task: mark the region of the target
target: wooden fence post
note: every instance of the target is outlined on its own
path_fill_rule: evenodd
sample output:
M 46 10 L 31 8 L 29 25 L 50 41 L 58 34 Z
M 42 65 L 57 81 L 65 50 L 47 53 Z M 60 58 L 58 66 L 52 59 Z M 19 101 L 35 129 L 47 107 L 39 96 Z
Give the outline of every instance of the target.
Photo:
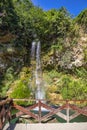
M 38 113 L 39 115 L 38 116 L 39 120 L 38 118 L 39 123 L 41 123 L 41 101 L 39 99 L 38 104 L 38 110 L 39 108 Z
M 69 102 L 67 100 L 67 106 L 66 110 L 67 118 L 67 123 L 69 123 Z

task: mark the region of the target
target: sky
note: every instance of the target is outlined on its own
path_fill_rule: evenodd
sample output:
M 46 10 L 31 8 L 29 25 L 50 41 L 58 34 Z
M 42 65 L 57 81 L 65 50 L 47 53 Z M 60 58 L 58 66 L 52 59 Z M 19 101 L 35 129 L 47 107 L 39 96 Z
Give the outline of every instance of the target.
M 62 7 L 63 5 L 73 16 L 77 16 L 80 12 L 86 8 L 87 8 L 87 0 L 32 0 L 33 4 L 40 7 L 44 10 L 48 10 L 53 8 L 58 9 Z

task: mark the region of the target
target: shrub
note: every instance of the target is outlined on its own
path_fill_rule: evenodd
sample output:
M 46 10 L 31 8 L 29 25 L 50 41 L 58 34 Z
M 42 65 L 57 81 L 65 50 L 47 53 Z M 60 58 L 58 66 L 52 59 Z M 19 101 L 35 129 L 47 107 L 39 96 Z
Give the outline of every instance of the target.
M 30 96 L 30 91 L 28 87 L 20 80 L 12 92 L 11 95 L 12 98 L 19 98 L 17 99 L 24 98 L 29 98 Z
M 87 86 L 86 88 L 87 84 L 84 80 L 71 78 L 66 76 L 63 80 L 62 88 L 61 92 L 64 99 L 78 99 L 76 100 L 81 99 L 86 99 L 87 97 Z

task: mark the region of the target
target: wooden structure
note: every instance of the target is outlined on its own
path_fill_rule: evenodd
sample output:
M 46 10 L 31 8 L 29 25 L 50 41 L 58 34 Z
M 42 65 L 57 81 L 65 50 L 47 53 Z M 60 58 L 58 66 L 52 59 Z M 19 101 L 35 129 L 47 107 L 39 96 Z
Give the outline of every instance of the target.
M 11 114 L 12 100 L 10 99 L 6 99 L 1 101 L 0 102 L 0 130 L 2 130 L 7 121 L 9 121 L 10 123 L 11 118 Z
M 6 99 L 5 101 L 1 101 L 0 104 L 0 130 L 2 130 L 6 122 L 7 119 L 9 121 L 15 117 L 21 117 L 23 115 L 27 115 L 29 120 L 31 118 L 32 118 L 36 120 L 36 121 L 40 123 L 44 121 L 49 119 L 50 118 L 54 117 L 54 115 L 58 115 L 56 116 L 60 117 L 66 121 L 67 123 L 81 114 L 87 116 L 87 100 L 59 100 L 57 105 L 55 106 L 57 107 L 55 107 L 51 105 L 47 102 L 42 100 L 33 100 L 34 104 L 30 106 L 25 108 L 25 107 L 18 105 L 13 102 L 18 101 L 29 101 L 29 99 Z M 14 108 L 18 110 L 19 110 L 15 115 L 11 115 L 11 109 Z M 43 111 L 45 111 L 45 115 L 43 115 Z M 70 111 L 73 111 L 73 113 L 70 113 Z M 65 111 L 65 113 L 61 112 L 64 111 Z M 37 113 L 34 112 L 37 111 Z M 82 105 L 83 103 L 83 107 Z

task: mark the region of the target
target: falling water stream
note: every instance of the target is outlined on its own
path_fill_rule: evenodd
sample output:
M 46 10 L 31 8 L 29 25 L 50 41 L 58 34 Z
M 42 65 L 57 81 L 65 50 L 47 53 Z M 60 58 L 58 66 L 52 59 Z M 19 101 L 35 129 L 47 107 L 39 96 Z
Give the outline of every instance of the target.
M 42 74 L 41 63 L 40 57 L 41 51 L 41 46 L 40 41 L 36 42 L 34 42 L 36 41 L 32 42 L 31 55 L 31 61 L 32 65 L 31 63 L 32 67 L 32 76 L 33 80 L 32 78 L 33 81 L 31 81 L 35 83 L 33 85 L 32 83 L 32 88 L 33 86 L 34 85 L 36 89 L 34 90 L 36 90 L 35 93 L 35 98 L 38 99 L 44 99 L 45 97 L 44 86 Z

